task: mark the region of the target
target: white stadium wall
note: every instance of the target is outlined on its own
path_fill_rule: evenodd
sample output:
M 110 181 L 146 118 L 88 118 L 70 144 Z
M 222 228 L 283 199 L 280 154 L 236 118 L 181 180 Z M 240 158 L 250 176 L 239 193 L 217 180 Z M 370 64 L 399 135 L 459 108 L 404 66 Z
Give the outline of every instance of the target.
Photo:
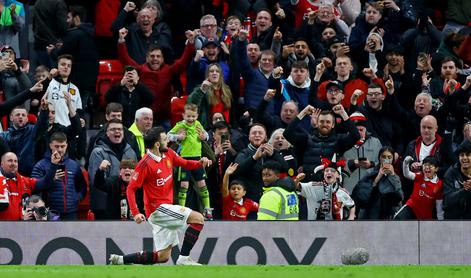
M 471 264 L 471 222 L 419 222 L 415 221 L 401 222 L 358 221 L 353 222 L 211 222 L 206 224 L 198 242 L 191 253 L 192 257 L 202 263 L 218 265 L 233 264 L 341 264 L 341 254 L 345 249 L 360 247 L 369 250 L 370 258 L 367 264 L 375 265 L 390 264 L 427 264 Z M 130 222 L 97 222 L 0 222 L 0 264 L 48 264 L 52 265 L 71 264 L 106 264 L 106 258 L 112 253 L 129 253 L 152 248 L 152 239 L 151 226 L 145 223 L 140 225 Z M 179 249 L 175 247 L 169 264 L 173 264 L 178 255 Z

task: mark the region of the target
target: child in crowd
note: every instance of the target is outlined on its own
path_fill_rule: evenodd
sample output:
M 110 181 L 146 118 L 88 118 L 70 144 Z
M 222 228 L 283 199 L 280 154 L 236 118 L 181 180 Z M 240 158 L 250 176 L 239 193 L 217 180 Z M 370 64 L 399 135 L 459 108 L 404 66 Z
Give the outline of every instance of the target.
M 30 108 L 29 113 L 31 114 L 38 115 L 39 109 L 40 101 L 43 96 L 45 92 L 45 90 L 44 89 L 42 93 L 34 94 L 30 102 Z M 48 80 L 49 76 L 49 70 L 46 66 L 40 65 L 35 70 L 34 80 L 37 82 L 41 80 Z M 45 89 L 48 86 L 44 86 Z
M 437 175 L 438 168 L 438 162 L 436 158 L 432 156 L 426 157 L 422 162 L 422 167 L 421 172 L 417 173 L 410 172 L 410 165 L 414 160 L 411 156 L 407 156 L 404 160 L 403 167 L 403 173 L 406 178 L 414 181 L 413 191 L 409 199 L 403 207 L 398 211 L 394 217 L 394 219 L 405 220 L 412 219 L 425 220 L 434 219 L 433 215 L 434 207 L 436 208 L 436 215 L 437 219 L 442 220 L 444 219 L 444 213 L 442 205 L 443 201 L 442 180 L 439 179 Z
M 184 106 L 183 120 L 177 123 L 169 132 L 169 141 L 179 141 L 179 152 L 180 156 L 186 159 L 197 160 L 201 159 L 202 147 L 202 141 L 207 140 L 208 139 L 208 135 L 201 124 L 198 120 L 198 108 L 195 104 L 189 103 Z M 178 179 L 180 183 L 180 189 L 178 195 L 179 205 L 185 206 L 189 185 L 190 175 L 191 173 L 199 189 L 199 193 L 204 207 L 204 215 L 208 220 L 212 220 L 212 209 L 210 206 L 209 192 L 205 182 L 206 174 L 203 168 L 191 171 L 185 170 L 181 166 L 178 170 Z
M 232 39 L 232 37 L 237 35 L 242 25 L 241 20 L 236 16 L 229 16 L 226 21 L 226 25 L 223 34 L 222 39 L 223 37 L 223 41 L 228 47 L 231 43 Z
M 301 195 L 306 198 L 307 202 L 308 216 L 308 220 L 341 220 L 345 218 L 349 220 L 354 220 L 355 216 L 355 206 L 354 202 L 345 189 L 341 186 L 341 170 L 344 165 L 345 167 L 345 161 L 341 160 L 337 162 L 335 160 L 335 154 L 332 161 L 324 158 L 322 160 L 322 164 L 314 170 L 315 173 L 320 170 L 324 170 L 324 178 L 322 182 L 297 183 L 297 187 Z M 297 180 L 301 180 L 302 176 L 298 175 Z
M 235 163 L 231 163 L 229 167 L 226 170 L 223 179 L 222 189 L 223 205 L 223 209 L 222 220 L 247 220 L 247 215 L 252 211 L 257 212 L 259 207 L 258 203 L 250 199 L 244 197 L 246 193 L 246 189 L 245 185 L 242 181 L 238 180 L 234 180 L 229 184 L 229 178 L 236 170 L 239 164 Z

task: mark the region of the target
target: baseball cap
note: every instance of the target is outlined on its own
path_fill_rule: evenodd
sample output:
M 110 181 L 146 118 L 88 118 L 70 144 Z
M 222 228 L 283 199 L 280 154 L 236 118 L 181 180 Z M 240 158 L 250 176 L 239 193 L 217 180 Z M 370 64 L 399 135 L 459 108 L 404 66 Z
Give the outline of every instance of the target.
M 335 81 L 329 80 L 326 86 L 326 91 L 328 91 L 330 87 L 336 86 L 337 87 L 341 90 L 343 91 L 343 87 L 341 83 L 337 81 Z
M 330 47 L 334 44 L 339 43 L 343 43 L 345 42 L 344 39 L 340 38 L 342 37 L 336 36 L 334 37 L 332 37 L 329 41 L 329 47 Z
M 203 48 L 207 47 L 211 45 L 213 45 L 217 47 L 219 47 L 219 42 L 214 40 L 207 40 L 203 43 L 202 48 Z

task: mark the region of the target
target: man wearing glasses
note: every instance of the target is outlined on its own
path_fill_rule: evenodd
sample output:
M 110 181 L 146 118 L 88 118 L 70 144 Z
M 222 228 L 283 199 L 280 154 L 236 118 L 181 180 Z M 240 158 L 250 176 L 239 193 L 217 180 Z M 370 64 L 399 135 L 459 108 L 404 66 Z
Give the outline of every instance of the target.
M 203 16 L 200 20 L 200 33 L 197 37 L 197 38 L 195 42 L 195 48 L 198 50 L 202 49 L 203 45 L 206 41 L 213 41 L 217 42 L 219 41 L 217 21 L 215 17 L 210 14 L 208 14 Z
M 88 169 L 90 182 L 95 181 L 95 176 L 99 167 L 103 160 L 109 161 L 110 165 L 104 172 L 105 179 L 111 176 L 118 176 L 120 171 L 119 165 L 121 160 L 125 159 L 129 159 L 137 161 L 137 155 L 131 147 L 124 139 L 124 128 L 122 122 L 117 119 L 111 119 L 106 126 L 106 136 L 96 140 L 95 147 L 90 156 Z M 103 219 L 105 212 L 107 196 L 105 192 L 97 190 L 94 184 L 91 184 L 90 189 L 90 206 L 95 215 L 95 219 Z

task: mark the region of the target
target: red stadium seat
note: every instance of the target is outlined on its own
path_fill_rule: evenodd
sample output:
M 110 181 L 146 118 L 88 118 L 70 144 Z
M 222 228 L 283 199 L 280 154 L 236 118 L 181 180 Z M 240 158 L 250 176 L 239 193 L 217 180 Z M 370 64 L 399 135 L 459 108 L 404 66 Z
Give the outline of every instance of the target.
M 99 103 L 100 107 L 105 108 L 106 106 L 105 95 L 109 88 L 113 85 L 121 81 L 123 74 L 123 67 L 119 60 L 101 60 L 99 63 L 99 73 L 97 79 L 96 87 L 96 91 L 99 97 Z
M 37 122 L 37 116 L 33 114 L 28 114 L 28 122 L 34 124 L 38 123 Z
M 90 197 L 89 177 L 86 169 L 82 168 L 82 173 L 84 177 L 86 183 L 87 189 L 86 197 L 79 203 L 78 208 L 78 215 L 80 220 L 93 220 L 95 219 L 90 219 L 89 211 Z
M 186 96 L 178 97 L 173 97 L 171 101 L 171 123 L 173 127 L 177 122 L 178 122 L 182 120 L 182 115 L 184 111 L 184 106 L 186 103 L 188 96 L 189 95 L 184 95 Z

